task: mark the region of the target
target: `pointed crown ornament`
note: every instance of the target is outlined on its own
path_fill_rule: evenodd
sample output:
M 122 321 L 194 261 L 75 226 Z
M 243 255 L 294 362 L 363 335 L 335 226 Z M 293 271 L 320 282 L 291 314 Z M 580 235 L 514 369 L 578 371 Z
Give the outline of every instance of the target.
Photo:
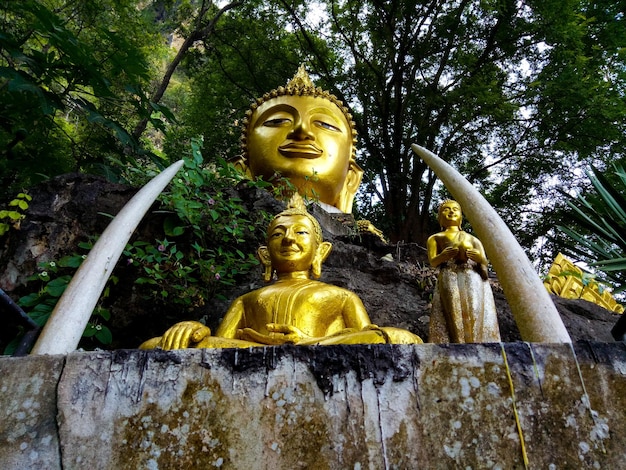
M 323 238 L 322 230 L 320 225 L 316 218 L 308 212 L 305 202 L 301 195 L 297 192 L 295 192 L 290 199 L 286 209 L 276 215 L 272 220 L 272 222 L 282 216 L 299 215 L 307 217 L 311 222 L 315 231 L 315 238 L 318 243 L 322 242 Z M 270 222 L 270 227 L 273 225 Z

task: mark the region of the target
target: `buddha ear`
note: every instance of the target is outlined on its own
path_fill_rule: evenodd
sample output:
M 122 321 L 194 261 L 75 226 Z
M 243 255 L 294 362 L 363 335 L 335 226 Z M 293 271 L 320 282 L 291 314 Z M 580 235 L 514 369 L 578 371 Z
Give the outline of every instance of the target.
M 332 244 L 329 242 L 323 242 L 318 245 L 317 249 L 316 254 L 312 262 L 311 273 L 313 278 L 319 278 L 321 275 L 321 265 L 326 259 L 330 253 L 332 249 Z
M 268 248 L 267 246 L 260 246 L 257 251 L 257 254 L 261 262 L 264 266 L 271 265 L 271 260 Z
M 248 166 L 246 160 L 243 156 L 239 156 L 228 160 L 234 166 L 237 171 L 249 179 L 254 179 Z
M 321 258 L 321 262 L 323 262 L 326 260 L 332 249 L 332 245 L 330 242 L 324 241 L 326 242 L 322 242 L 318 245 L 317 252 L 318 256 Z
M 343 189 L 337 207 L 345 213 L 351 213 L 354 197 L 360 185 L 364 171 L 362 169 L 356 162 L 350 161 Z
M 260 246 L 257 251 L 257 254 L 260 260 L 264 267 L 264 272 L 263 277 L 265 282 L 270 282 L 272 278 L 272 267 L 270 255 L 267 246 Z

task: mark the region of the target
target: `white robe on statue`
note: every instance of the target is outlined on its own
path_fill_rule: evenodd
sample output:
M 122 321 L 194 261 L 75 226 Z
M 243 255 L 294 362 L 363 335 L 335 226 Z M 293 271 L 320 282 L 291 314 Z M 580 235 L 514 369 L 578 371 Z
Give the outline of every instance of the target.
M 480 273 L 475 269 L 476 264 L 471 261 L 464 263 L 457 263 L 453 259 L 441 267 L 432 303 L 429 330 L 429 343 L 470 343 L 501 342 L 493 294 L 488 280 L 483 279 Z

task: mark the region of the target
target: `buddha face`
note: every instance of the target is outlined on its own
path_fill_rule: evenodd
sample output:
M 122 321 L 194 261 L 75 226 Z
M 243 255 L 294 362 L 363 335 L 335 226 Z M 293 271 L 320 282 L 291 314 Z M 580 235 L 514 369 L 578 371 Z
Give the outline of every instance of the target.
M 273 220 L 268 231 L 268 242 L 267 247 L 272 267 L 279 273 L 287 272 L 308 271 L 312 265 L 318 250 L 318 242 L 315 235 L 315 229 L 310 219 L 304 215 L 295 214 L 280 216 Z
M 460 226 L 462 222 L 462 213 L 460 205 L 454 201 L 447 201 L 441 205 L 439 210 L 438 221 L 442 227 Z
M 348 176 L 351 165 L 353 138 L 350 126 L 341 110 L 332 102 L 324 98 L 305 95 L 306 96 L 280 96 L 262 103 L 251 115 L 247 139 L 248 151 L 248 166 L 252 176 L 261 176 L 270 182 L 277 174 L 289 179 L 302 195 L 317 198 L 322 202 L 346 211 L 341 202 L 342 193 L 352 190 L 349 207 L 351 211 L 352 198 L 360 182 L 360 173 L 355 185 Z M 351 184 L 355 189 L 348 188 Z

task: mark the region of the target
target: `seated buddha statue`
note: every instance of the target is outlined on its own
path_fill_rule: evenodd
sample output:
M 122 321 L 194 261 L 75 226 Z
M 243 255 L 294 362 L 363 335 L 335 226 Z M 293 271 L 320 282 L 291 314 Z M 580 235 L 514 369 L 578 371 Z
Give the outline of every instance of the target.
M 290 344 L 299 345 L 365 344 L 384 343 L 406 344 L 423 343 L 419 337 L 408 331 L 391 327 L 379 327 L 372 324 L 360 298 L 353 292 L 312 279 L 320 277 L 322 264 L 331 251 L 332 245 L 322 239 L 321 227 L 315 218 L 308 213 L 301 197 L 296 193 L 292 198 L 286 210 L 276 215 L 270 223 L 267 232 L 267 244 L 258 248 L 258 255 L 265 269 L 263 279 L 271 284 L 243 295 L 231 304 L 214 336 L 206 325 L 193 321 L 181 322 L 168 329 L 163 336 L 151 339 L 140 345 L 141 349 L 160 348 L 165 349 L 243 347 Z
M 315 86 L 302 65 L 291 81 L 284 87 L 279 87 L 256 101 L 246 115 L 242 137 L 243 154 L 233 162 L 238 169 L 251 178 L 261 177 L 266 181 L 280 183 L 281 178 L 287 179 L 303 197 L 317 201 L 326 211 L 348 213 L 352 211 L 353 200 L 362 178 L 363 171 L 355 161 L 356 130 L 351 114 L 337 97 Z

